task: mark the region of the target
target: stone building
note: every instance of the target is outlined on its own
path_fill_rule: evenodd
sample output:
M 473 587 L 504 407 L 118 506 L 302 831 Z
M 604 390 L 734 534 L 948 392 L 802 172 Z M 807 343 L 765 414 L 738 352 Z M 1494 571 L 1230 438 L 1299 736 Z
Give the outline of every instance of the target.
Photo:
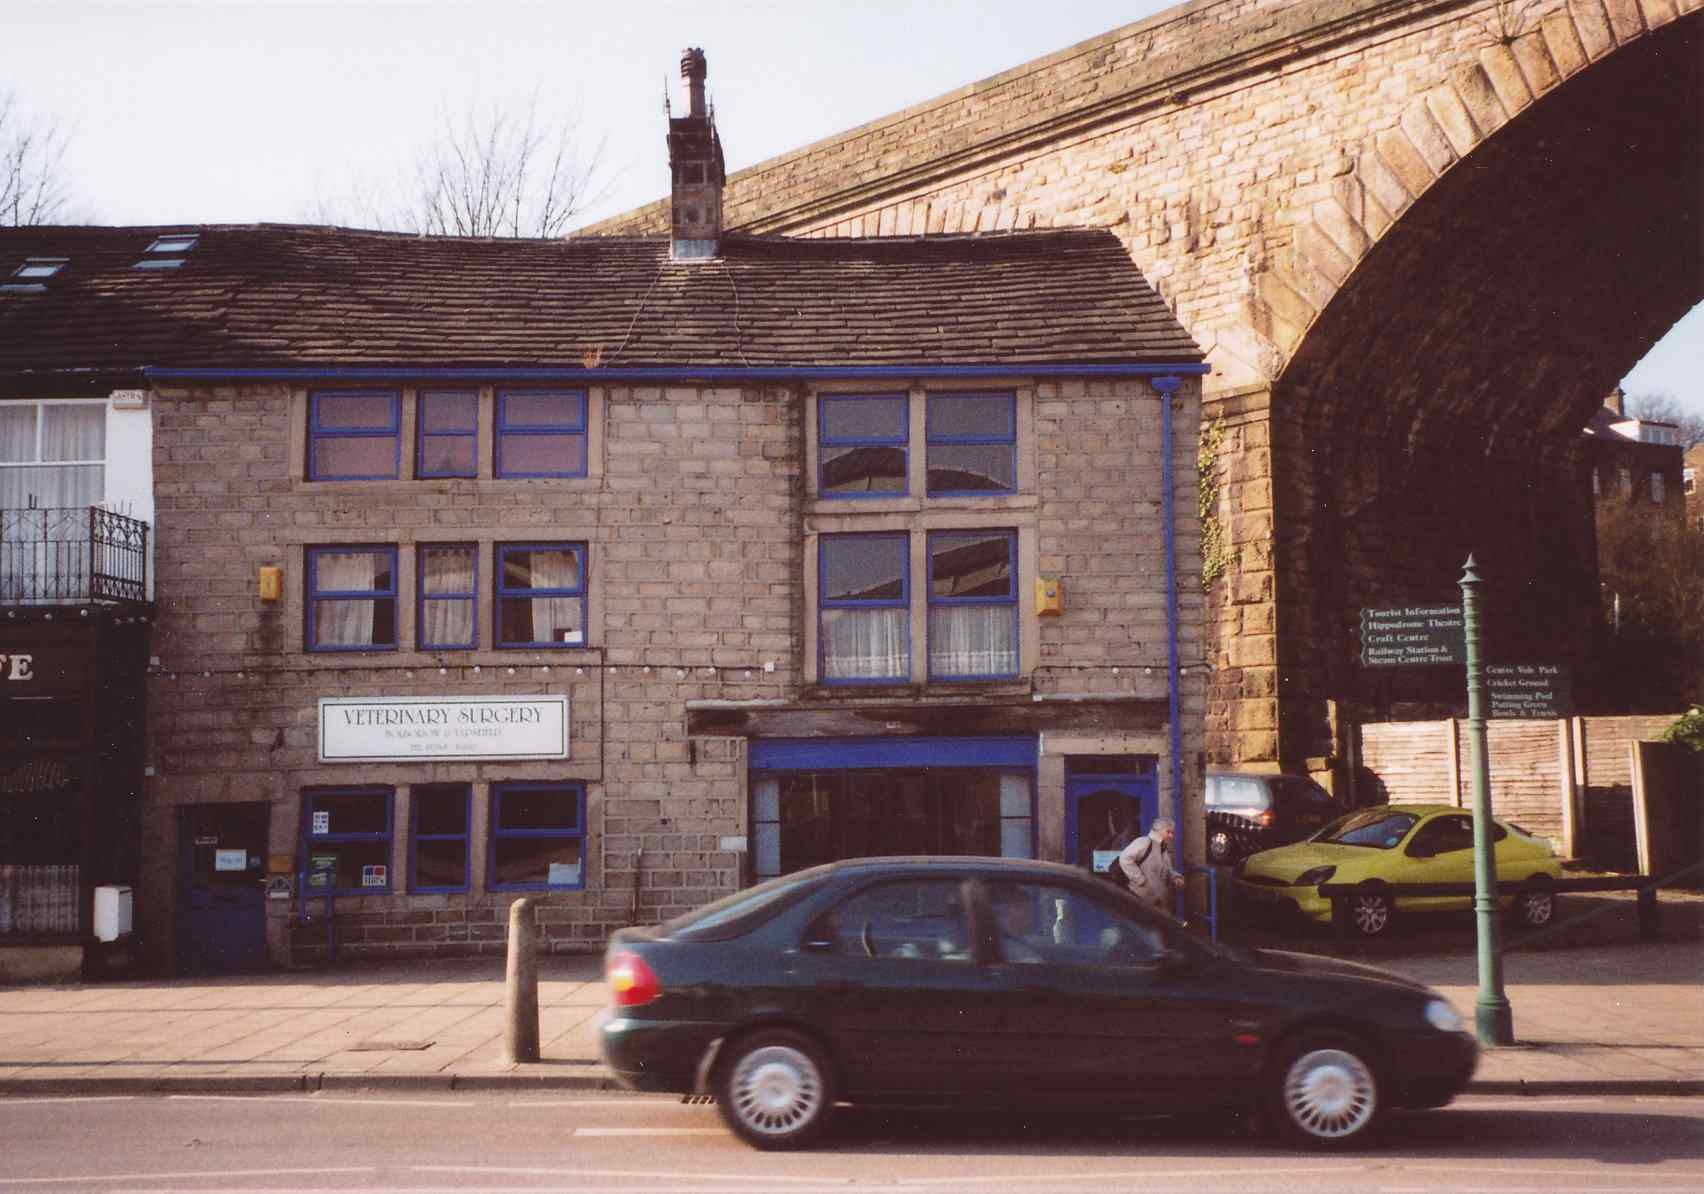
M 726 234 L 699 189 L 670 236 L 561 241 L 434 239 L 306 226 L 0 229 L 0 468 L 73 468 L 57 449 L 25 457 L 22 424 L 64 404 L 109 428 L 73 465 L 93 470 L 67 506 L 102 511 L 135 485 L 147 495 L 152 570 L 130 606 L 147 646 L 93 656 L 94 689 L 133 672 L 146 728 L 99 723 L 79 743 L 139 744 L 133 768 L 81 803 L 69 835 L 122 824 L 127 849 L 68 856 L 83 911 L 52 944 L 86 944 L 94 887 L 130 885 L 142 951 L 159 968 L 216 970 L 305 960 L 326 949 L 369 955 L 500 950 L 511 892 L 536 893 L 545 949 L 598 949 L 613 926 L 664 918 L 756 879 L 838 857 L 875 853 L 998 853 L 1092 861 L 1162 810 L 1178 812 L 1197 859 L 1205 683 L 1196 464 L 1202 357 L 1110 232 L 1086 230 L 810 241 Z M 98 622 L 108 609 L 88 591 L 2 598 L 0 654 L 17 649 L 11 621 Z M 677 187 L 719 185 L 719 146 L 697 102 L 671 134 Z M 47 748 L 26 732 L 1 746 L 0 775 L 27 775 Z M 39 863 L 13 831 L 0 862 L 33 884 Z

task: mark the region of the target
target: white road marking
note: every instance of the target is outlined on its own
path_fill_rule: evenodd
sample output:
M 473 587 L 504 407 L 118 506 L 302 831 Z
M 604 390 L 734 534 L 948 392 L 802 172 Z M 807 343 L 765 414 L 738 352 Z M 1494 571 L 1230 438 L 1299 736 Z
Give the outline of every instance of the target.
M 656 1108 L 667 1107 L 702 1110 L 708 1109 L 708 1105 L 696 1105 L 681 1103 L 677 1096 L 658 1096 L 637 1095 L 615 1098 L 553 1099 L 509 1099 L 506 1105 L 513 1107 L 531 1107 L 552 1108 L 586 1106 L 615 1106 Z
M 447 1099 L 417 1100 L 317 1095 L 282 1096 L 210 1095 L 168 1095 L 168 1099 L 187 1101 L 210 1101 L 256 1103 L 286 1102 L 323 1106 L 386 1106 L 467 1108 L 477 1105 L 471 1100 L 451 1100 Z
M 1098 1182 L 1108 1179 L 1124 1179 L 1148 1181 L 1168 1179 L 1206 1180 L 1232 1178 L 1342 1174 L 1345 1166 L 1311 1166 L 1303 1167 L 1261 1166 L 1250 1168 L 1195 1170 L 1189 1169 L 1167 1170 L 1145 1169 L 1060 1175 L 1034 1174 L 997 1176 L 980 1174 L 972 1180 L 962 1176 L 942 1178 L 896 1178 L 893 1183 L 900 1186 L 964 1185 L 968 1182 L 978 1185 L 992 1185 L 998 1183 L 1027 1183 L 1086 1181 Z
M 659 1136 L 728 1136 L 727 1130 L 721 1127 L 701 1128 L 678 1128 L 662 1127 L 658 1128 L 596 1127 L 580 1127 L 572 1130 L 572 1135 L 580 1137 L 636 1137 Z
M 379 1171 L 377 1166 L 321 1168 L 275 1168 L 139 1173 L 121 1173 L 69 1176 L 23 1178 L 0 1176 L 0 1186 L 107 1183 L 178 1180 L 204 1180 L 267 1176 L 278 1177 L 370 1174 Z
M 23 1105 L 38 1105 L 99 1102 L 127 1101 L 138 1097 L 130 1095 L 111 1095 L 109 1096 L 44 1096 L 40 1097 L 0 1098 L 0 1107 Z
M 858 1179 L 850 1177 L 805 1178 L 789 1176 L 761 1176 L 744 1173 L 740 1174 L 659 1172 L 655 1170 L 632 1171 L 583 1169 L 576 1167 L 571 1175 L 575 1178 L 640 1179 L 652 1184 L 644 1188 L 651 1191 L 673 1188 L 661 1183 L 670 1182 L 724 1182 L 799 1187 L 858 1185 Z M 517 1176 L 562 1176 L 564 1167 L 414 1166 L 410 1166 L 412 1172 L 476 1175 L 485 1174 Z

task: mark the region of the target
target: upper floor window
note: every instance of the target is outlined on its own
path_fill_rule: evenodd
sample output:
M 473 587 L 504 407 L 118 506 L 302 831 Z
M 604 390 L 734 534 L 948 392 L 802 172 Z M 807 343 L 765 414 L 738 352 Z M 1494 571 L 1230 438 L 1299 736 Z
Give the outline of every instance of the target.
M 1618 469 L 1620 493 L 1630 499 L 1633 495 L 1633 483 L 1631 470 L 1625 467 Z
M 0 509 L 57 508 L 87 507 L 105 498 L 106 406 L 105 401 L 0 401 Z
M 500 477 L 582 477 L 587 475 L 587 436 L 586 395 L 584 391 L 506 390 L 497 394 L 495 476 Z
M 421 391 L 418 402 L 418 441 L 417 476 L 424 478 L 455 477 L 471 478 L 478 475 L 477 461 L 479 398 L 477 391 Z
M 395 650 L 396 642 L 397 552 L 395 546 L 309 547 L 308 551 L 306 603 L 307 646 L 310 651 L 356 651 Z
M 926 410 L 926 460 L 927 492 L 929 496 L 1015 493 L 1017 489 L 1017 442 L 1015 396 L 1009 392 L 977 393 L 929 393 Z
M 584 644 L 587 613 L 586 548 L 584 544 L 498 544 L 496 571 L 496 647 L 564 647 Z
M 1696 472 L 1693 468 L 1684 469 L 1683 478 L 1683 493 L 1687 496 L 1692 496 L 1696 494 L 1697 490 Z
M 830 534 L 821 537 L 819 565 L 820 609 L 819 634 L 822 678 L 829 682 L 908 682 L 910 677 L 909 551 L 907 534 Z
M 475 646 L 476 608 L 477 546 L 465 544 L 422 544 L 417 547 L 418 603 L 418 643 L 421 650 L 468 649 Z
M 823 497 L 844 498 L 904 495 L 907 491 L 908 451 L 908 395 L 902 394 L 828 394 L 819 398 L 819 492 Z
M 1018 605 L 1016 578 L 1016 534 L 1010 530 L 933 532 L 928 537 L 929 570 L 928 660 L 931 679 L 987 679 L 1017 676 L 1019 668 Z
M 1650 499 L 1655 504 L 1662 504 L 1665 500 L 1665 479 L 1663 474 L 1659 472 L 1653 472 L 1650 476 Z
M 344 391 L 340 392 L 316 392 L 310 396 L 308 477 L 312 480 L 395 479 L 400 476 L 400 395 L 391 391 Z

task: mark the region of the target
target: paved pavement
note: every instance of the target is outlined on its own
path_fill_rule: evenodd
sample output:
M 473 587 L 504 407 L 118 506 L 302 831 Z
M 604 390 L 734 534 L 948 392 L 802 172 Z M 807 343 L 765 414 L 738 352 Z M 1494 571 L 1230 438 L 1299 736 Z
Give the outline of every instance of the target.
M 607 1000 L 597 956 L 541 958 L 539 986 L 541 1063 L 503 1064 L 504 979 L 501 959 L 420 962 L 245 977 L 0 988 L 0 1095 L 163 1090 L 258 1091 L 376 1088 L 602 1089 L 611 1084 L 597 1057 L 595 1018 Z M 1569 941 L 1567 928 L 1547 938 L 1510 941 L 1503 972 L 1518 1044 L 1485 1051 L 1471 1090 L 1483 1093 L 1621 1093 L 1704 1094 L 1704 944 L 1697 929 L 1704 907 L 1703 901 L 1664 921 L 1665 941 L 1639 945 L 1630 927 L 1582 944 Z M 1471 928 L 1455 924 L 1445 933 L 1416 936 L 1359 956 L 1438 987 L 1471 1023 L 1478 989 Z M 1337 947 L 1326 938 L 1300 943 L 1316 952 Z

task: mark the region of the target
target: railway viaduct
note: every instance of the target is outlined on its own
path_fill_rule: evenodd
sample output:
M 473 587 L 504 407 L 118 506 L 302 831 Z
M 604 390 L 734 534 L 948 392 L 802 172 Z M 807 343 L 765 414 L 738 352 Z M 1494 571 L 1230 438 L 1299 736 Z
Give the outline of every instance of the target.
M 1211 595 L 1209 750 L 1214 760 L 1329 771 L 1343 760 L 1349 723 L 1463 703 L 1460 669 L 1361 669 L 1357 613 L 1363 606 L 1457 601 L 1462 561 L 1474 551 L 1488 574 L 1492 658 L 1581 664 L 1599 616 L 1580 428 L 1606 392 L 1704 293 L 1699 218 L 1704 209 L 1703 0 L 1198 0 L 729 176 L 724 209 L 731 230 L 796 236 L 921 235 L 1075 224 L 1112 227 L 1207 353 L 1208 500 L 1224 570 Z M 586 230 L 594 233 L 661 232 L 669 226 L 666 201 Z M 1070 571 L 1042 542 L 1043 570 Z

